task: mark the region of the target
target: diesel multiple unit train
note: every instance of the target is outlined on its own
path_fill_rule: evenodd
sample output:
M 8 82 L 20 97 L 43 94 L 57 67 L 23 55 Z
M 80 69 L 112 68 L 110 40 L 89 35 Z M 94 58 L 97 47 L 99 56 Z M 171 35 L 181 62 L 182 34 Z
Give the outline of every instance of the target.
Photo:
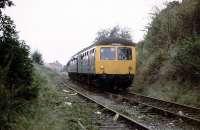
M 116 42 L 104 42 L 102 43 L 96 43 L 82 50 L 73 56 L 72 57 L 67 64 L 67 68 L 68 74 L 70 78 L 75 79 L 82 80 L 90 84 L 94 84 L 98 86 L 106 86 L 110 88 L 108 89 L 125 89 L 131 85 L 136 71 L 136 51 L 135 44 L 131 42 L 124 43 Z

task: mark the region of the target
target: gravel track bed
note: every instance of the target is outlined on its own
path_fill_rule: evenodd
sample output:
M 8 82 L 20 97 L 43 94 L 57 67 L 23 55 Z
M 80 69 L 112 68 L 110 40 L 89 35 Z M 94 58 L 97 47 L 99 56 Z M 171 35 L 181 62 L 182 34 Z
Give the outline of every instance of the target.
M 154 112 L 151 112 L 151 108 L 150 107 L 146 107 L 142 105 L 137 105 L 129 104 L 128 102 L 122 101 L 119 99 L 115 97 L 110 96 L 105 94 L 104 93 L 94 89 L 90 90 L 85 85 L 81 85 L 77 83 L 73 83 L 71 82 L 69 83 L 73 86 L 72 87 L 79 89 L 78 90 L 83 92 L 88 95 L 92 98 L 103 104 L 124 114 L 141 123 L 146 125 L 148 127 L 153 130 L 200 130 L 200 129 L 198 126 L 194 126 L 187 123 L 179 119 L 169 118 L 171 117 L 161 115 Z
M 77 94 L 72 90 L 68 88 L 65 88 L 64 90 L 66 94 L 67 98 L 66 102 L 71 102 L 73 105 L 74 103 L 85 104 L 92 105 L 96 105 L 96 108 L 92 114 L 91 112 L 91 117 L 93 121 L 92 125 L 96 126 L 94 127 L 100 130 L 137 130 L 130 125 L 125 122 L 120 120 L 116 120 L 114 119 L 116 115 L 114 114 L 112 114 L 103 108 L 98 106 L 97 104 L 85 99 L 84 99 Z M 75 100 L 79 101 L 78 102 L 74 101 Z M 72 101 L 73 98 L 73 102 L 70 101 Z

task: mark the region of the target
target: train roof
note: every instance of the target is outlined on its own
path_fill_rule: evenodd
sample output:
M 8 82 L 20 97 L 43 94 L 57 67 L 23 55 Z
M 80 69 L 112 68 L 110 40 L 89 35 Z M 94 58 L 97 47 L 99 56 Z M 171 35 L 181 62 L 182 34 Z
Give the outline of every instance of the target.
M 127 46 L 125 45 L 130 46 L 135 46 L 135 43 L 132 42 L 132 40 L 130 40 L 119 38 L 106 38 L 108 39 L 103 39 L 96 42 L 95 41 L 95 45 L 110 45 L 114 43 L 118 43 L 122 45 L 124 45 Z
M 117 43 L 124 46 L 135 46 L 135 43 L 132 42 L 132 40 L 128 40 L 120 38 L 116 38 L 112 39 L 111 38 L 107 38 L 107 39 L 100 40 L 96 42 L 95 42 L 91 45 L 83 49 L 74 55 L 71 57 L 73 57 L 79 54 L 80 53 L 84 52 L 84 51 L 89 49 L 90 48 L 97 46 L 104 45 L 112 45 L 113 43 Z

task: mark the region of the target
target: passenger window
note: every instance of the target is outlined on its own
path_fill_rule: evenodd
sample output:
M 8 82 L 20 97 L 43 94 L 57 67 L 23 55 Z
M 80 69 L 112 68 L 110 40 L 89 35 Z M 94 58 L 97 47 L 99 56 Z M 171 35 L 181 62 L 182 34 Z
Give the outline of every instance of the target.
M 81 54 L 81 61 L 83 58 L 83 54 Z
M 123 47 L 119 47 L 117 51 L 118 55 L 118 60 L 132 60 L 132 52 L 131 48 Z
M 113 47 L 102 47 L 100 50 L 100 59 L 103 60 L 115 60 L 116 58 L 116 49 Z

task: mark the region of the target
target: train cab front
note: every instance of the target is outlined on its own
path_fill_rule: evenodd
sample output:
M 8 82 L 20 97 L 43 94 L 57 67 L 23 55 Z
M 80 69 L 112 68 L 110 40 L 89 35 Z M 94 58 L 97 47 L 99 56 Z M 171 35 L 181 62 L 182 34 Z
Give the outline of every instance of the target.
M 99 82 L 102 83 L 112 86 L 116 86 L 119 88 L 126 88 L 130 86 L 132 84 L 135 73 L 136 67 L 136 60 L 135 47 L 131 46 L 126 46 L 118 45 L 119 44 L 115 45 L 99 46 L 95 49 L 97 49 L 96 58 L 96 72 L 98 79 Z

